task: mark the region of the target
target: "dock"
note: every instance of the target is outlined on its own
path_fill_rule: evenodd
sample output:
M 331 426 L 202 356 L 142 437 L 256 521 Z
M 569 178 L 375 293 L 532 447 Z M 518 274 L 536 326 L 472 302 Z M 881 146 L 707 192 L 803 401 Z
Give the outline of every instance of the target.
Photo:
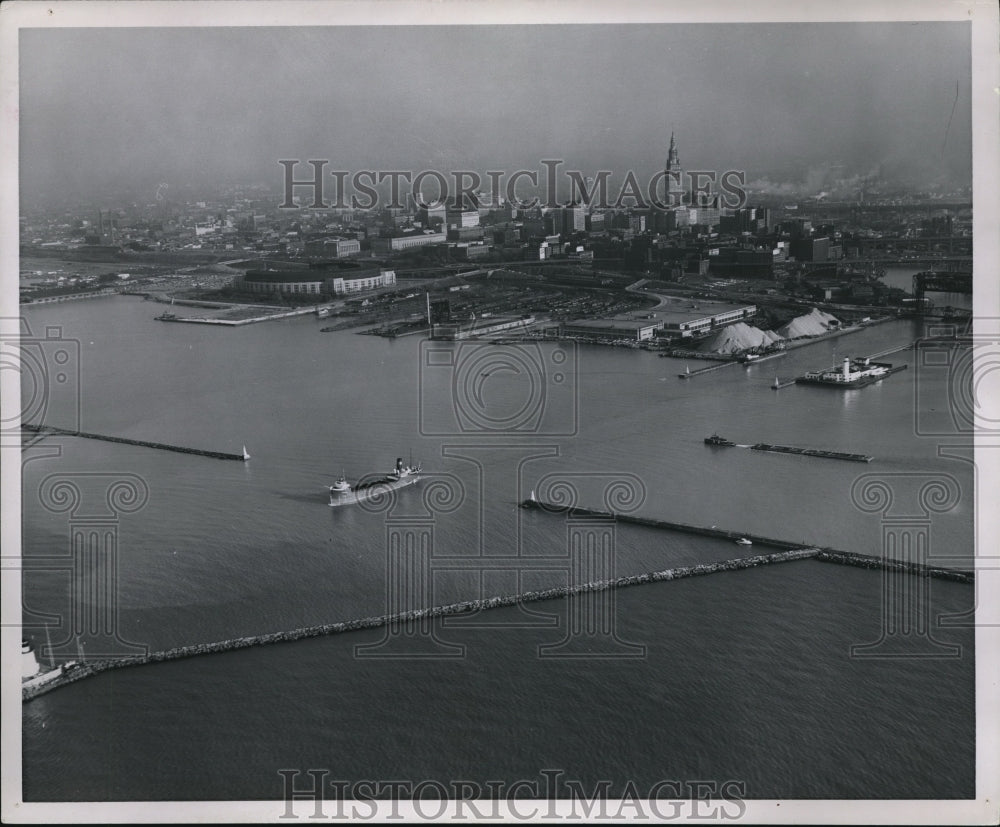
M 245 452 L 238 454 L 207 450 L 167 444 L 86 432 L 43 425 L 22 424 L 21 429 L 27 431 L 35 433 L 43 437 L 48 435 L 77 437 L 104 441 L 208 457 L 225 460 L 246 461 L 251 457 Z
M 776 376 L 775 381 L 771 386 L 772 390 L 779 390 L 796 384 L 796 379 L 792 379 L 783 381 L 779 381 Z

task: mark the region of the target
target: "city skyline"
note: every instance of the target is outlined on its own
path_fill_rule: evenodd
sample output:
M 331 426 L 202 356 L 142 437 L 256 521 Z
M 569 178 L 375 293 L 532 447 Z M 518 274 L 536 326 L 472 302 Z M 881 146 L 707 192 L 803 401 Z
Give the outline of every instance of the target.
M 280 188 L 280 158 L 329 158 L 331 169 L 473 170 L 535 168 L 542 158 L 561 158 L 568 169 L 634 171 L 641 176 L 663 168 L 671 132 L 675 132 L 683 169 L 745 169 L 750 189 L 811 192 L 870 177 L 956 189 L 971 182 L 971 149 L 969 28 L 965 23 L 887 23 L 492 26 L 26 30 L 21 32 L 21 192 L 28 203 L 100 198 L 125 190 L 152 199 L 159 184 L 221 186 L 259 181 Z

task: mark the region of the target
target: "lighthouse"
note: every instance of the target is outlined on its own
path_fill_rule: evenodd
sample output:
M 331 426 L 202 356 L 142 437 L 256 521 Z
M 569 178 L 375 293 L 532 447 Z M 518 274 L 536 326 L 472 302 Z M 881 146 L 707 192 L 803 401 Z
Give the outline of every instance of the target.
M 23 637 L 21 647 L 21 660 L 22 680 L 33 677 L 40 672 L 40 666 L 35 656 L 34 648 L 28 639 Z
M 850 361 L 849 357 L 845 357 L 843 361 L 842 375 L 844 381 L 850 381 Z

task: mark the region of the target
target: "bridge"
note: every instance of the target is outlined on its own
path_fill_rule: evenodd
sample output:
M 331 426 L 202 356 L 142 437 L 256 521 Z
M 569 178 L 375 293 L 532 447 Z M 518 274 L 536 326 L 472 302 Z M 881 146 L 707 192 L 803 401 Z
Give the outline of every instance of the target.
M 972 295 L 973 290 L 973 277 L 971 272 L 924 271 L 913 276 L 913 292 L 918 309 L 926 306 L 925 293 L 930 292 L 957 293 Z

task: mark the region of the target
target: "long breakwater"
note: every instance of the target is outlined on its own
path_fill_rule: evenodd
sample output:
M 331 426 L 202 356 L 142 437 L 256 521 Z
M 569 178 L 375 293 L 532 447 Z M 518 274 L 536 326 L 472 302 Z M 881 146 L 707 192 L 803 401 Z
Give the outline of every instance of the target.
M 39 434 L 43 436 L 48 435 L 70 436 L 104 441 L 203 456 L 220 459 L 242 461 L 249 459 L 248 455 L 244 453 L 236 454 L 160 443 L 86 432 L 43 425 L 21 424 L 23 430 Z
M 84 678 L 112 670 L 229 651 L 376 628 L 398 626 L 426 620 L 546 600 L 569 598 L 582 594 L 638 585 L 741 570 L 780 563 L 810 559 L 870 569 L 886 569 L 968 583 L 974 582 L 974 572 L 922 565 L 815 546 L 811 544 L 715 528 L 710 528 L 582 508 L 567 508 L 531 500 L 520 503 L 523 508 L 571 516 L 604 517 L 627 523 L 717 538 L 750 540 L 753 544 L 774 547 L 777 551 L 688 566 L 682 566 L 610 579 L 466 601 L 396 613 L 297 628 L 292 630 L 184 646 L 148 653 L 64 665 L 50 678 L 39 676 L 22 686 L 22 700 L 26 701 Z

